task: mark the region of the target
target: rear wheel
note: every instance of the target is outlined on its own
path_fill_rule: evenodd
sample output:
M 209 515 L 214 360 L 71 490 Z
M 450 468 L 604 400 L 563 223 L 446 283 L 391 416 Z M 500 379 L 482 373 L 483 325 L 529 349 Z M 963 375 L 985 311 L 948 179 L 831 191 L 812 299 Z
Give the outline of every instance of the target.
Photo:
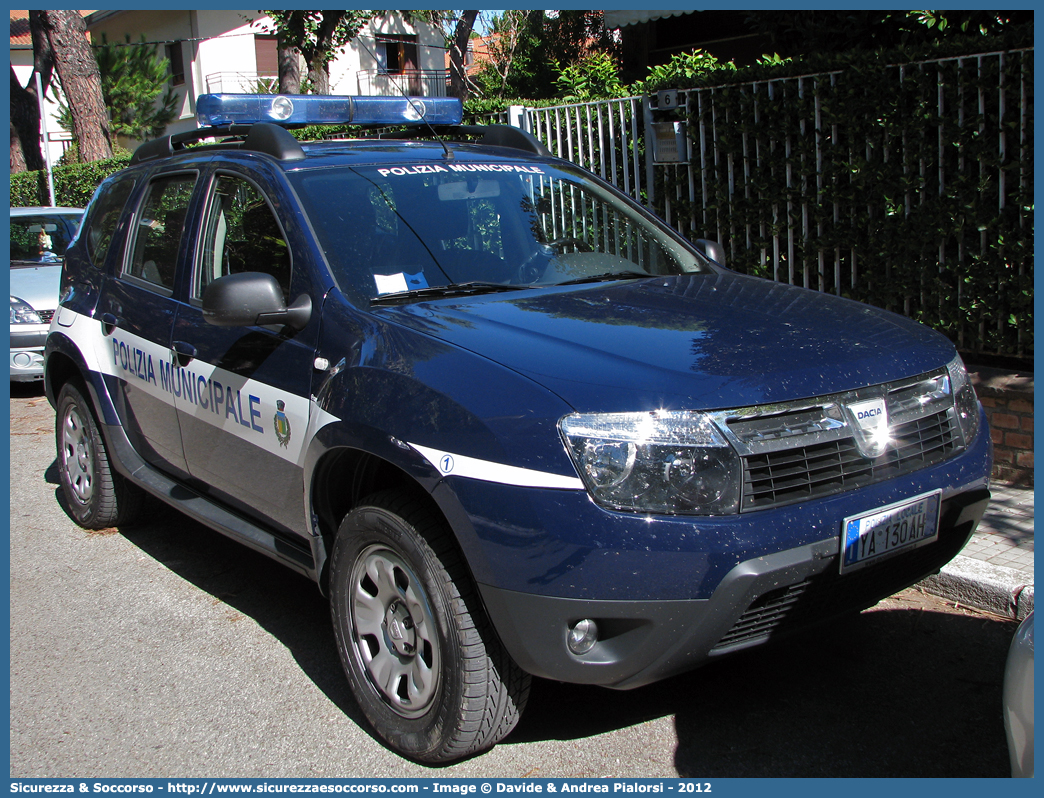
M 530 679 L 509 657 L 483 613 L 477 595 L 443 520 L 423 504 L 393 491 L 372 496 L 345 518 L 338 533 L 331 562 L 331 610 L 342 662 L 358 704 L 378 734 L 396 751 L 420 761 L 447 762 L 490 747 L 514 729 L 528 696 Z
M 56 423 L 56 441 L 59 476 L 69 513 L 78 524 L 89 529 L 101 529 L 129 522 L 139 513 L 144 501 L 144 492 L 112 470 L 107 451 L 90 406 L 81 387 L 72 381 L 62 386 L 57 400 Z

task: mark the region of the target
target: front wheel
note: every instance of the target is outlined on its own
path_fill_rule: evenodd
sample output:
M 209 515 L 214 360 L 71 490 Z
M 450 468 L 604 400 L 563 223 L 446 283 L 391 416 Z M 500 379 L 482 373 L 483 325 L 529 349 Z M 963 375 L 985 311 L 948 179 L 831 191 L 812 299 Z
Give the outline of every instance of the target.
M 426 762 L 449 762 L 492 746 L 514 729 L 528 696 L 530 679 L 509 657 L 483 613 L 474 588 L 448 530 L 438 516 L 425 505 L 392 491 L 373 496 L 346 517 L 338 532 L 331 561 L 331 611 L 341 659 L 357 702 L 380 737 L 399 753 Z
M 139 513 L 144 501 L 144 492 L 112 470 L 107 450 L 83 390 L 75 382 L 67 382 L 58 394 L 56 417 L 56 443 L 59 478 L 70 514 L 77 523 L 86 529 L 103 529 L 131 521 Z

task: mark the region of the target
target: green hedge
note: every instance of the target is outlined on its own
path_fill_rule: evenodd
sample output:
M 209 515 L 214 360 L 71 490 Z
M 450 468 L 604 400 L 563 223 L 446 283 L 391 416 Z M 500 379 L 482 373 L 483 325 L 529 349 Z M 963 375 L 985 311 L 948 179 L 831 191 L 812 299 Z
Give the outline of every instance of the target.
M 99 184 L 108 176 L 128 165 L 130 158 L 129 154 L 100 161 L 54 167 L 53 172 L 55 204 L 68 207 L 85 207 Z M 10 203 L 11 207 L 45 206 L 49 204 L 47 178 L 46 171 L 17 173 L 10 176 Z

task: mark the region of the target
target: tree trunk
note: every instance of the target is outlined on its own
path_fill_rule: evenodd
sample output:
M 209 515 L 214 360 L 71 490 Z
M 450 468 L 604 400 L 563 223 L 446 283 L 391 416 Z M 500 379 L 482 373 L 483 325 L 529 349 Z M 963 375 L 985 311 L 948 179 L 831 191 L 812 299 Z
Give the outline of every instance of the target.
M 308 74 L 311 85 L 310 91 L 314 94 L 321 95 L 330 94 L 329 62 L 334 54 L 333 41 L 340 23 L 348 11 L 322 11 L 323 16 L 315 32 L 316 41 L 314 45 L 305 55 L 308 67 Z
M 45 163 L 40 144 L 40 132 L 39 105 L 36 86 L 36 76 L 40 76 L 44 95 L 50 86 L 53 68 L 53 53 L 38 11 L 29 11 L 29 22 L 34 54 L 34 69 L 27 86 L 21 87 L 12 65 L 11 72 L 10 106 L 11 120 L 11 171 L 15 173 L 28 170 L 32 171 L 43 170 Z
M 278 90 L 280 94 L 299 94 L 301 81 L 300 62 L 300 51 L 294 47 L 286 47 L 280 39 L 278 50 L 278 64 L 279 86 Z
M 40 11 L 41 20 L 54 54 L 55 68 L 72 115 L 73 132 L 78 144 L 81 161 L 93 161 L 113 157 L 108 114 L 104 103 L 99 69 L 88 39 L 84 20 L 76 10 Z
M 310 83 L 310 90 L 312 94 L 321 95 L 325 95 L 330 93 L 330 87 L 328 66 L 325 64 L 313 64 L 309 69 L 308 75 Z
M 31 90 L 21 87 L 12 65 L 11 70 L 10 101 L 10 128 L 11 136 L 10 163 L 11 173 L 18 173 L 26 171 L 35 171 L 45 168 L 39 140 L 40 122 L 35 87 Z M 31 80 L 31 87 L 35 81 Z
M 465 10 L 456 25 L 454 32 L 450 55 L 450 94 L 463 100 L 467 98 L 468 92 L 468 86 L 465 62 L 468 44 L 475 20 L 479 12 L 475 10 Z

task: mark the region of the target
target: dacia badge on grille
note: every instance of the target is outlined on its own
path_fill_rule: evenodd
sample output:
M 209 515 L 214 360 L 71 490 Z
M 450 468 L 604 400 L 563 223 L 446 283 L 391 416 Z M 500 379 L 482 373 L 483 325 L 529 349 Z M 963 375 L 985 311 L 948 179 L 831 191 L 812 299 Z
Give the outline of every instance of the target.
M 845 408 L 849 422 L 855 433 L 855 439 L 858 450 L 865 457 L 871 459 L 879 457 L 885 452 L 891 442 L 887 406 L 884 398 L 880 397 L 846 404 Z

